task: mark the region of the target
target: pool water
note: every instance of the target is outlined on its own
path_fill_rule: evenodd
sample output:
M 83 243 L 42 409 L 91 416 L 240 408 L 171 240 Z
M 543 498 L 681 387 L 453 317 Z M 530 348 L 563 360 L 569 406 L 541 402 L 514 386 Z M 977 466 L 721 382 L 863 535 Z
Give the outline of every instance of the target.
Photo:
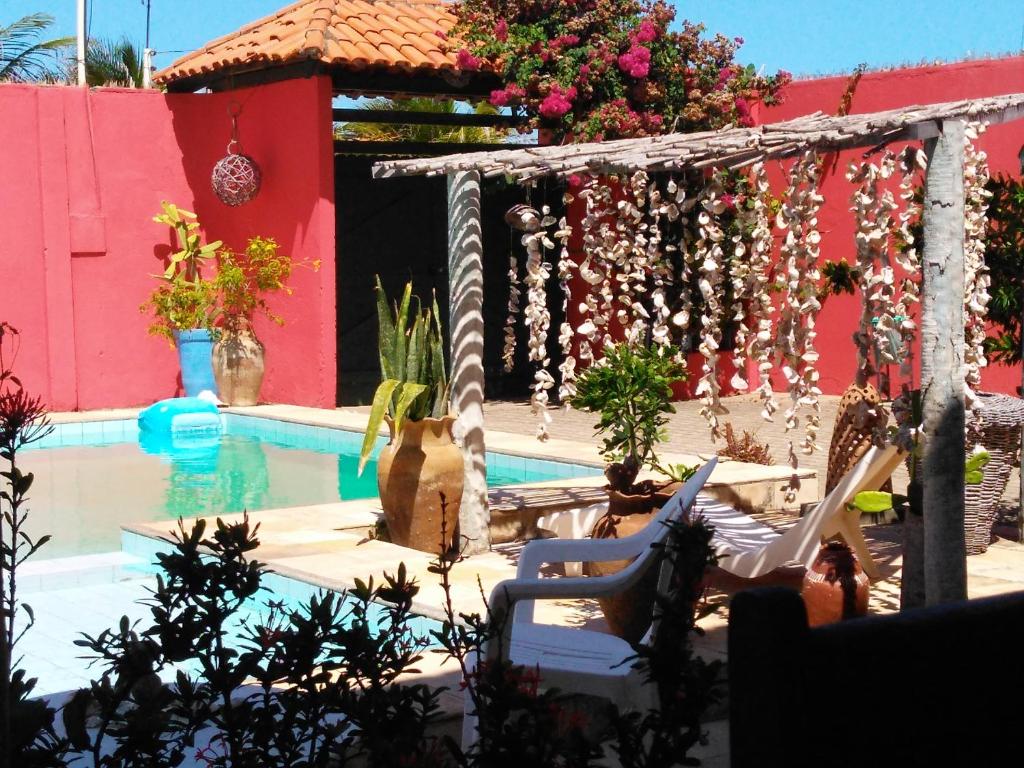
M 21 455 L 22 468 L 36 475 L 30 498 L 28 533 L 34 537 L 49 533 L 54 537 L 33 559 L 56 558 L 120 550 L 120 527 L 130 523 L 321 504 L 377 496 L 375 459 L 369 462 L 361 476 L 357 475 L 358 457 L 363 437 L 362 433 L 225 413 L 224 434 L 219 437 L 155 442 L 140 437 L 135 420 L 60 424 L 51 435 Z M 488 486 L 493 487 L 599 474 L 597 467 L 490 453 L 488 457 Z M 380 437 L 373 453 L 374 459 L 387 440 Z
M 130 623 L 139 622 L 139 630 L 149 627 L 153 619 L 146 602 L 156 585 L 155 577 L 142 575 L 141 570 L 134 578 L 23 594 L 23 601 L 31 606 L 36 621 L 18 648 L 22 657 L 21 666 L 38 681 L 32 695 L 41 696 L 77 690 L 102 676 L 102 667 L 85 658 L 90 652 L 74 644 L 82 632 L 95 637 L 104 630 L 118 627 L 122 616 L 127 616 Z M 282 604 L 283 610 L 301 610 L 319 590 L 310 585 L 273 574 L 265 574 L 262 581 L 266 589 L 247 601 L 234 616 L 229 627 L 229 644 L 239 646 L 243 625 L 253 626 L 265 623 L 270 613 L 268 603 Z M 412 617 L 409 627 L 412 636 L 426 645 L 436 645 L 429 632 L 441 630 L 441 623 L 425 617 Z M 381 622 L 386 614 L 383 606 L 376 610 L 371 606 L 370 620 Z M 168 683 L 174 679 L 175 669 L 168 669 L 160 676 Z M 182 667 L 191 673 L 198 673 L 198 667 L 192 662 Z M 20 627 L 26 619 L 25 612 L 19 612 Z M 342 606 L 342 612 L 347 614 L 348 606 Z

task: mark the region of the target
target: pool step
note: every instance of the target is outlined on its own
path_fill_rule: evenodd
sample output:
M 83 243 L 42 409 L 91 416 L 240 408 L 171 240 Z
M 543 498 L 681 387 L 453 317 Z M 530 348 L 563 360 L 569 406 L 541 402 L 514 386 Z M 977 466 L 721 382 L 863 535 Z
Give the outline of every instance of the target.
M 128 553 L 118 551 L 43 560 L 29 560 L 18 567 L 18 591 L 23 594 L 99 584 L 107 584 L 144 578 L 152 575 L 153 569 L 148 560 Z

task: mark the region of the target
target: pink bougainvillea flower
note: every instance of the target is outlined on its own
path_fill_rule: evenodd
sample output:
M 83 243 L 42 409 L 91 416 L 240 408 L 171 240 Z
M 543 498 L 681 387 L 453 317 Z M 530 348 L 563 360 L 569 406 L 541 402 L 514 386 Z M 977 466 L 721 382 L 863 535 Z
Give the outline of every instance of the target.
M 456 55 L 456 62 L 458 67 L 463 70 L 472 71 L 479 69 L 480 63 L 480 59 L 473 55 L 466 49 L 460 49 Z
M 495 30 L 494 31 L 496 39 L 501 42 L 506 42 L 508 38 L 508 22 L 504 19 L 500 19 L 495 26 Z
M 570 87 L 564 90 L 558 83 L 553 83 L 549 93 L 540 104 L 539 111 L 542 116 L 549 119 L 556 119 L 560 118 L 570 111 L 572 107 L 572 100 L 575 99 L 577 91 L 575 87 Z
M 489 99 L 490 104 L 497 107 L 507 106 L 509 102 L 509 95 L 506 90 L 502 89 L 492 90 Z
M 638 43 L 645 43 L 652 42 L 658 37 L 658 31 L 654 23 L 650 19 L 646 19 L 639 24 L 633 35 L 633 40 Z
M 651 58 L 650 49 L 638 45 L 634 45 L 625 53 L 621 54 L 618 58 L 618 65 L 621 70 L 632 77 L 637 78 L 642 78 L 648 76 L 650 69 L 650 60 Z
M 754 123 L 749 103 L 744 97 L 737 97 L 734 103 L 735 109 L 738 116 L 740 125 L 747 127 L 751 127 Z

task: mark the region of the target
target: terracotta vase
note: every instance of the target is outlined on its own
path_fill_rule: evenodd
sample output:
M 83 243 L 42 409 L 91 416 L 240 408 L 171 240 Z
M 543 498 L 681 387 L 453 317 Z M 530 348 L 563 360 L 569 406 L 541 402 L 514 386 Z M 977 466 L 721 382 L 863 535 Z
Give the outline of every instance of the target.
M 801 591 L 805 603 L 809 626 L 817 626 L 865 615 L 868 609 L 870 582 L 849 546 L 840 541 L 830 541 L 822 545 L 817 556 L 805 575 Z
M 636 585 L 615 596 L 597 598 L 610 630 L 614 634 L 631 642 L 638 642 L 646 632 L 651 622 L 658 577 L 658 568 L 650 568 Z M 609 489 L 609 510 L 595 525 L 592 536 L 597 539 L 622 538 L 638 533 L 648 525 L 656 514 L 681 485 L 674 482 L 650 494 L 624 494 Z M 608 575 L 616 573 L 629 565 L 632 560 L 587 563 L 587 574 L 593 576 Z
M 464 478 L 463 452 L 454 442 L 452 432 L 455 417 L 447 416 L 440 419 L 428 418 L 418 421 L 404 421 L 400 434 L 396 435 L 393 420 L 385 418 L 391 431 L 391 440 L 378 457 L 378 486 L 382 507 L 392 543 L 436 554 L 442 546 L 446 550 L 450 547 L 459 517 Z M 443 492 L 446 502 L 446 529 L 443 543 L 441 528 L 442 513 L 441 498 Z
M 246 317 L 234 318 L 221 329 L 219 338 L 214 344 L 212 352 L 213 369 L 220 399 L 230 406 L 250 406 L 258 404 L 260 391 L 265 370 L 264 347 L 257 338 Z

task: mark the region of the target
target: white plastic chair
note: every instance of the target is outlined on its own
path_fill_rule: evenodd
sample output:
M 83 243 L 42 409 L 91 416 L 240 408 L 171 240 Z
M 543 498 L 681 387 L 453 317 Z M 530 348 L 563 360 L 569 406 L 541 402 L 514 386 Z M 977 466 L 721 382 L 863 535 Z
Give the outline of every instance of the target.
M 880 574 L 863 537 L 859 522 L 860 512 L 846 507 L 856 494 L 864 490 L 876 490 L 888 479 L 906 456 L 895 445 L 882 448 L 872 447 L 815 508 L 782 534 L 725 504 L 706 496 L 698 497 L 696 510 L 714 530 L 713 545 L 720 558 L 719 567 L 741 578 L 754 578 L 768 573 L 788 563 L 798 563 L 808 567 L 812 564 L 822 539 L 840 535 L 855 552 L 866 574 L 873 580 L 880 578 Z
M 492 591 L 489 604 L 493 614 L 506 617 L 501 638 L 491 641 L 483 651 L 490 658 L 505 658 L 517 665 L 536 668 L 543 685 L 571 693 L 587 694 L 611 699 L 622 708 L 645 711 L 657 705 L 655 686 L 647 684 L 642 673 L 623 661 L 634 654 L 628 642 L 610 634 L 569 627 L 534 623 L 534 600 L 595 598 L 620 593 L 637 583 L 658 559 L 658 550 L 652 546 L 666 540 L 670 529 L 665 523 L 680 518 L 693 504 L 717 463 L 717 458 L 710 459 L 681 487 L 642 531 L 622 539 L 550 540 L 530 541 L 521 552 L 516 579 L 500 582 Z M 613 575 L 594 577 L 540 578 L 540 566 L 545 563 L 572 563 L 620 560 L 635 558 L 627 567 Z M 476 718 L 468 691 L 464 699 L 463 746 L 467 747 L 476 740 Z M 662 573 L 658 589 L 667 586 L 666 574 Z M 653 627 L 643 641 L 650 643 Z

